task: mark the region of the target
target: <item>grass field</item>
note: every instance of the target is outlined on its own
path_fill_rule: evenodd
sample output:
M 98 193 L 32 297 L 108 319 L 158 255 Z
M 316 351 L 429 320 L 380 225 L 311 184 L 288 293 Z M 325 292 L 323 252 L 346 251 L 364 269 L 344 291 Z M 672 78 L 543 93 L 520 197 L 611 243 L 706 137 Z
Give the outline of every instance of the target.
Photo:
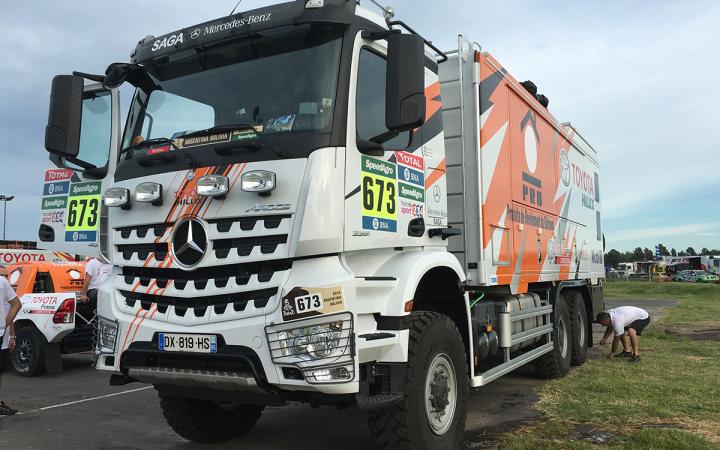
M 567 377 L 545 383 L 539 390 L 540 401 L 535 406 L 545 417 L 540 422 L 497 436 L 500 448 L 513 449 L 720 449 L 720 341 L 691 339 L 687 336 L 699 330 L 720 330 L 720 285 L 705 285 L 678 283 L 656 283 L 619 281 L 606 284 L 605 298 L 661 299 L 666 298 L 679 300 L 679 305 L 664 311 L 664 315 L 647 329 L 640 340 L 641 364 L 628 364 L 626 359 L 608 360 L 600 356 L 607 353 L 610 348 L 595 346 L 591 352 L 593 357 L 584 365 L 571 371 Z M 605 443 L 596 443 L 591 439 L 604 437 L 609 438 Z

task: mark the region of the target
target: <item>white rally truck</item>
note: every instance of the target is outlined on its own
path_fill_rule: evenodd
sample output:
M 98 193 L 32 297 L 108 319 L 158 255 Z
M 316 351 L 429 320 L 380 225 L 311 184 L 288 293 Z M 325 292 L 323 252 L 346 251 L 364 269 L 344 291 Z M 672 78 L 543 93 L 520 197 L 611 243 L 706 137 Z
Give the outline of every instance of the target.
M 380 16 L 350 0 L 301 0 L 244 12 L 139 41 L 128 63 L 112 63 L 104 75 L 79 73 L 54 77 L 45 144 L 56 166 L 75 170 L 79 182 L 101 184 L 103 204 L 90 204 L 98 193 L 76 192 L 100 221 L 97 235 L 88 234 L 79 198 L 64 216 L 64 222 L 45 225 L 39 237 L 48 246 L 97 238 L 100 251 L 114 266 L 112 279 L 99 291 L 96 367 L 111 374 L 111 384 L 142 382 L 155 385 L 167 423 L 184 438 L 202 442 L 221 442 L 244 434 L 258 421 L 265 406 L 297 401 L 368 409 L 371 430 L 381 448 L 458 448 L 464 431 L 468 389 L 482 386 L 529 362 L 541 376 L 558 377 L 585 360 L 591 334 L 590 318 L 602 308 L 603 261 L 597 152 L 572 126 L 558 122 L 547 110 L 548 101 L 531 82 L 518 82 L 497 60 L 461 35 L 457 49 L 443 53 L 386 10 Z M 124 82 L 136 88 L 123 131 L 120 126 L 117 89 Z

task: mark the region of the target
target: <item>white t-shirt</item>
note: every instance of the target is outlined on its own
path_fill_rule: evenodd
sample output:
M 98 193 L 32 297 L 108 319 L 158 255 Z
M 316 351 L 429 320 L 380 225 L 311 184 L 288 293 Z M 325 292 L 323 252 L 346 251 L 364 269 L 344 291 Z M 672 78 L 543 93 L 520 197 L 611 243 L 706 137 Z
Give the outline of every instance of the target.
M 641 308 L 630 306 L 624 306 L 607 310 L 611 318 L 615 336 L 619 336 L 625 334 L 625 327 L 637 320 L 643 320 L 649 317 L 648 312 Z
M 5 328 L 5 324 L 8 312 L 10 308 L 10 303 L 17 295 L 6 278 L 0 276 L 0 327 Z M 9 342 L 9 334 L 6 329 L 2 339 L 2 349 L 7 349 Z
M 95 258 L 86 263 L 85 270 L 85 274 L 90 276 L 91 278 L 88 290 L 97 289 L 109 279 L 111 273 L 112 267 L 110 264 L 105 264 Z

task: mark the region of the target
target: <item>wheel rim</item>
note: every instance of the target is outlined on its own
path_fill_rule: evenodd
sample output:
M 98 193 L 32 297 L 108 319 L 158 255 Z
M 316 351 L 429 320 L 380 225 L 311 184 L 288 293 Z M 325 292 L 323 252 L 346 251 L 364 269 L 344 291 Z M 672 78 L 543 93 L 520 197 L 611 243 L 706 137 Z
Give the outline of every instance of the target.
M 29 366 L 29 362 L 32 360 L 33 352 L 32 345 L 28 338 L 23 338 L 17 344 L 16 349 L 14 353 L 15 355 L 14 359 L 18 368 L 26 368 Z
M 568 353 L 568 338 L 566 326 L 564 318 L 560 317 L 558 324 L 558 335 L 560 346 L 560 354 L 562 358 L 566 357 Z
M 585 346 L 585 340 L 586 326 L 584 318 L 584 316 L 581 311 L 578 311 L 576 320 L 579 325 L 579 331 L 578 342 L 581 348 Z
M 426 413 L 428 421 L 433 432 L 437 435 L 441 435 L 445 434 L 452 424 L 455 412 L 457 400 L 457 391 L 456 374 L 454 366 L 448 355 L 443 353 L 435 356 L 430 364 L 426 377 L 425 387 Z

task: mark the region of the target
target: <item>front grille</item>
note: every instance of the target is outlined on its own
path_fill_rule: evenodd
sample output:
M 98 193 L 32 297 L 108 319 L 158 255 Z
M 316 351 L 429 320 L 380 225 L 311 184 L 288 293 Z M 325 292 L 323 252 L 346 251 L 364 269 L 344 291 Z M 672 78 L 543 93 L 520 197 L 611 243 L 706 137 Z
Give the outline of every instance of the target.
M 152 224 L 136 226 L 126 227 L 120 227 L 115 229 L 120 232 L 122 238 L 126 239 L 130 238 L 133 231 L 135 232 L 137 236 L 142 238 L 146 236 L 149 230 L 152 229 L 155 237 L 161 237 L 165 232 L 168 228 L 172 227 L 172 224 L 164 223 L 157 224 Z
M 118 250 L 122 255 L 125 260 L 131 259 L 134 253 L 137 253 L 138 258 L 142 260 L 146 260 L 152 252 L 156 261 L 163 261 L 168 253 L 168 243 L 154 243 L 152 244 L 142 244 L 120 245 L 117 246 Z
M 142 309 L 149 310 L 153 304 L 157 304 L 158 311 L 162 314 L 166 312 L 169 306 L 174 306 L 175 315 L 184 317 L 188 309 L 192 309 L 195 317 L 203 317 L 210 306 L 216 314 L 223 314 L 228 306 L 232 305 L 233 309 L 238 312 L 245 310 L 249 302 L 253 302 L 255 308 L 264 308 L 272 297 L 278 293 L 278 287 L 260 290 L 240 292 L 232 294 L 214 295 L 190 298 L 148 294 L 120 290 L 119 292 L 125 299 L 127 305 L 132 306 L 139 300 Z
M 115 280 L 115 287 L 118 294 L 118 306 L 130 313 L 135 313 L 139 307 L 148 311 L 155 305 L 156 313 L 149 316 L 156 320 L 188 324 L 206 322 L 209 313 L 210 321 L 231 320 L 263 314 L 266 307 L 276 307 L 280 287 L 292 265 L 288 245 L 292 216 L 286 214 L 212 219 L 206 220 L 208 242 L 207 253 L 199 266 L 189 270 L 178 268 L 169 250 L 174 223 L 167 222 L 118 227 L 113 230 L 115 256 L 122 268 Z
M 253 275 L 257 276 L 258 281 L 262 283 L 269 282 L 275 273 L 288 270 L 292 264 L 291 260 L 279 260 L 277 261 L 268 261 L 212 267 L 202 267 L 192 271 L 187 271 L 179 269 L 170 269 L 127 267 L 122 268 L 122 276 L 126 284 L 131 285 L 137 283 L 141 286 L 146 287 L 154 281 L 158 288 L 165 289 L 171 279 L 176 289 L 183 290 L 190 282 L 195 289 L 205 289 L 209 282 L 213 282 L 215 287 L 225 287 L 231 279 L 238 285 L 247 285 Z
M 256 216 L 235 218 L 219 219 L 212 219 L 208 221 L 209 224 L 216 224 L 218 232 L 228 232 L 234 223 L 239 223 L 242 231 L 250 231 L 254 229 L 259 221 L 262 221 L 264 229 L 277 229 L 280 225 L 282 220 L 290 217 L 290 215 L 275 215 L 273 216 Z
M 247 256 L 251 254 L 253 249 L 259 246 L 262 254 L 270 254 L 275 252 L 279 244 L 283 244 L 287 242 L 287 235 L 278 235 L 274 236 L 255 237 L 228 239 L 220 239 L 213 241 L 213 250 L 217 258 L 227 258 L 231 250 L 235 250 L 238 256 Z

